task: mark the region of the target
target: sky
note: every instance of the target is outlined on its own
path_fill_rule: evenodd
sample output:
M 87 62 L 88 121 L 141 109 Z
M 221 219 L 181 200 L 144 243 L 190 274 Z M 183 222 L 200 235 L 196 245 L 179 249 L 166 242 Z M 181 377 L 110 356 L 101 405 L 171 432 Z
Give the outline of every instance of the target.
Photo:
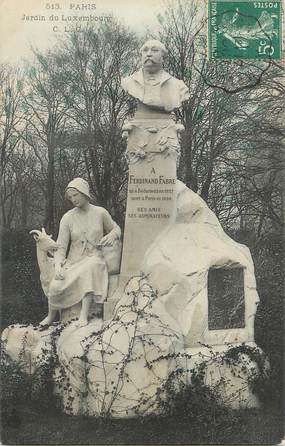
M 55 0 L 55 2 L 51 2 L 44 0 L 0 0 L 0 58 L 1 62 L 9 62 L 15 64 L 20 63 L 22 58 L 32 58 L 31 45 L 43 50 L 53 45 L 57 36 L 62 35 L 70 29 L 70 24 L 69 17 L 74 21 L 73 16 L 93 16 L 93 23 L 101 19 L 98 17 L 109 17 L 112 13 L 132 29 L 140 33 L 144 32 L 146 28 L 153 29 L 157 28 L 157 21 L 156 16 L 163 8 L 164 3 L 163 0 L 79 0 Z

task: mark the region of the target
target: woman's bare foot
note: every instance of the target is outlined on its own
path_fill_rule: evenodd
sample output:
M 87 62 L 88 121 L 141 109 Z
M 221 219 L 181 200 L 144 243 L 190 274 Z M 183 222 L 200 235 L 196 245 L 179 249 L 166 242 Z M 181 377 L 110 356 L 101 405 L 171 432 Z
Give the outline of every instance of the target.
M 51 325 L 55 320 L 55 315 L 51 314 L 48 314 L 47 317 L 42 320 L 39 324 L 39 325 L 43 326 L 47 325 Z

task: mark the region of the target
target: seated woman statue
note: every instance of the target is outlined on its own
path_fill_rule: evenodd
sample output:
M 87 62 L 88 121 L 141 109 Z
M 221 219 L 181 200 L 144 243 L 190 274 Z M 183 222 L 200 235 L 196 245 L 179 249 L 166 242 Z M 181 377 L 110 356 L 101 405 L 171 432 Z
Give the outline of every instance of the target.
M 95 300 L 95 309 L 98 314 L 103 308 L 103 303 L 107 296 L 108 286 L 108 272 L 106 262 L 101 247 L 113 245 L 116 240 L 120 239 L 121 231 L 106 209 L 90 204 L 90 198 L 89 185 L 83 178 L 76 178 L 67 185 L 66 196 L 72 203 L 74 207 L 63 216 L 61 220 L 57 242 L 58 248 L 54 255 L 55 269 L 55 275 L 50 284 L 48 295 L 49 307 L 48 316 L 39 324 L 48 325 L 54 321 L 58 310 L 68 308 L 82 301 L 82 306 L 79 318 L 79 326 L 88 325 L 88 314 L 92 301 Z

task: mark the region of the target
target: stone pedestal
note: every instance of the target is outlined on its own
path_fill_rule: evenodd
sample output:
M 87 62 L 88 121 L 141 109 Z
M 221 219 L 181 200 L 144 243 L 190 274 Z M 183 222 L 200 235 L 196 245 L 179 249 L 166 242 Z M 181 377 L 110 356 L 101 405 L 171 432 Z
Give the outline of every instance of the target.
M 108 299 L 104 307 L 104 318 L 109 319 L 112 315 L 112 311 L 126 284 L 131 277 L 142 274 L 142 263 L 146 252 L 153 242 L 165 228 L 175 220 L 176 202 L 176 167 L 180 152 L 179 133 L 183 130 L 183 126 L 175 123 L 169 113 L 154 111 L 140 104 L 136 113 L 135 118 L 126 122 L 123 128 L 123 136 L 128 138 L 126 157 L 129 165 L 128 188 L 123 249 L 122 256 L 119 287 L 112 299 Z

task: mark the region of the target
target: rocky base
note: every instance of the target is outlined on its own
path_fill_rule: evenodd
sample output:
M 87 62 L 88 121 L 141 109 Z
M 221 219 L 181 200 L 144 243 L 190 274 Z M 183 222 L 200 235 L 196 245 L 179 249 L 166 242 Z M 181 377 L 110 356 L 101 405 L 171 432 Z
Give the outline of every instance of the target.
M 253 345 L 241 345 L 221 346 L 215 349 L 203 346 L 198 349 L 184 349 L 183 335 L 169 326 L 169 318 L 153 290 L 145 278 L 138 277 L 131 280 L 111 321 L 104 322 L 98 319 L 91 320 L 87 327 L 78 328 L 74 320 L 42 329 L 38 327 L 17 325 L 6 328 L 1 336 L 5 350 L 9 357 L 14 360 L 21 360 L 26 373 L 32 374 L 41 368 L 52 364 L 51 371 L 54 383 L 54 391 L 62 403 L 63 410 L 68 414 L 120 418 L 162 414 L 168 401 L 169 382 L 178 392 L 182 384 L 192 384 L 193 377 L 213 389 L 224 405 L 234 408 L 259 407 L 258 400 L 251 390 L 253 381 L 261 372 L 257 363 L 254 359 L 257 355 L 257 348 Z

